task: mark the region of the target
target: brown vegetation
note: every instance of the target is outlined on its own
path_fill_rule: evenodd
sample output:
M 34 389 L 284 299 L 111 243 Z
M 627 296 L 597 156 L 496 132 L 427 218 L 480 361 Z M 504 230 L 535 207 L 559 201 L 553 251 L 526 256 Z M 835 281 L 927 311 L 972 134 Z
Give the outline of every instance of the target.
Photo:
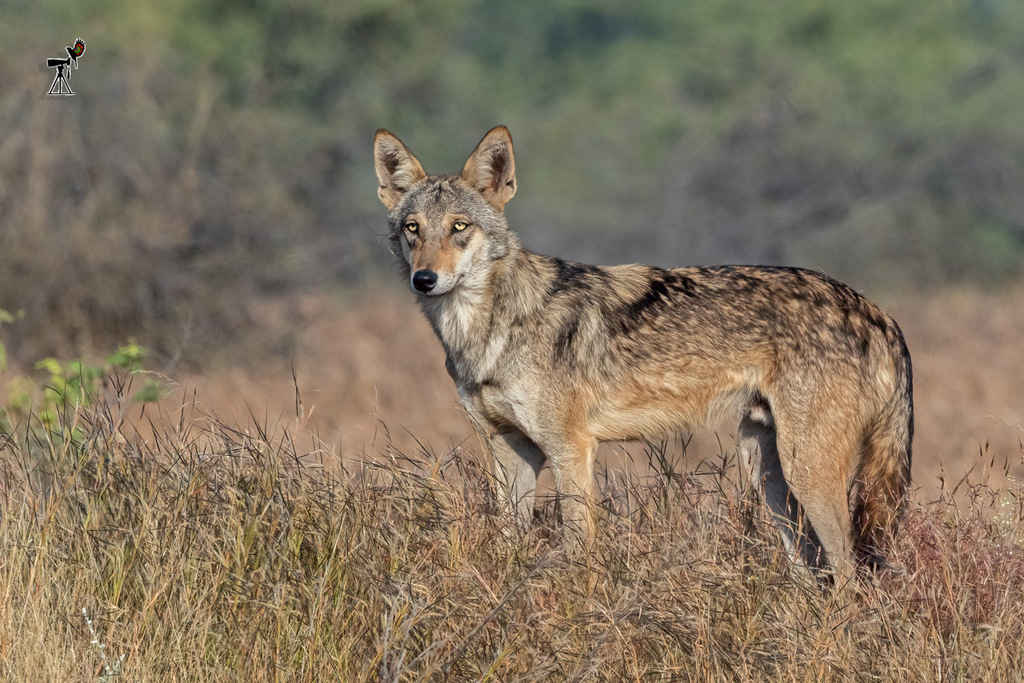
M 661 467 L 657 449 L 648 450 L 647 475 L 628 470 L 603 482 L 605 521 L 589 552 L 566 555 L 557 542 L 552 505 L 543 504 L 532 531 L 517 543 L 507 542 L 491 502 L 486 471 L 460 448 L 409 458 L 392 449 L 388 457 L 339 470 L 323 466 L 327 454 L 306 434 L 259 420 L 226 424 L 186 404 L 181 415 L 149 415 L 153 428 L 144 440 L 111 409 L 65 416 L 64 428 L 47 438 L 23 431 L 0 444 L 0 531 L 7 559 L 0 566 L 0 657 L 9 680 L 297 680 L 837 680 L 1001 680 L 1020 667 L 1024 627 L 1018 599 L 1024 587 L 1024 520 L 1018 488 L 998 495 L 979 485 L 966 502 L 913 503 L 892 560 L 905 569 L 836 593 L 822 588 L 788 564 L 773 533 L 744 534 L 745 522 L 723 473 L 712 470 L 683 475 Z

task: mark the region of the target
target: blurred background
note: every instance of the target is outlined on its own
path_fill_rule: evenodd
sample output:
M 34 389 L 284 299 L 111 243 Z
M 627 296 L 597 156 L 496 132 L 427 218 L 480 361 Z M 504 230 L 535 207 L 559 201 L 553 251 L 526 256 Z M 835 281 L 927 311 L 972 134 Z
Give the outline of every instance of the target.
M 490 126 L 505 123 L 515 139 L 519 191 L 506 210 L 510 223 L 532 250 L 599 263 L 638 261 L 664 266 L 721 263 L 801 264 L 845 281 L 894 313 L 906 332 L 915 363 L 918 414 L 915 477 L 923 486 L 999 461 L 1020 475 L 1024 433 L 1024 302 L 1024 4 L 1016 0 L 868 0 L 841 4 L 815 0 L 655 0 L 630 6 L 612 1 L 384 0 L 164 0 L 159 3 L 7 0 L 0 30 L 0 308 L 9 313 L 0 331 L 7 357 L 1 385 L 32 372 L 39 359 L 101 356 L 131 338 L 150 350 L 146 366 L 168 378 L 171 406 L 195 400 L 217 415 L 295 420 L 297 384 L 304 428 L 319 434 L 332 457 L 345 458 L 389 448 L 478 448 L 443 368 L 442 352 L 393 269 L 372 164 L 372 133 L 386 127 L 407 142 L 430 172 L 456 172 Z M 44 64 L 80 36 L 88 46 L 69 82 L 76 97 L 45 97 L 55 73 Z M 729 445 L 731 424 L 718 437 Z

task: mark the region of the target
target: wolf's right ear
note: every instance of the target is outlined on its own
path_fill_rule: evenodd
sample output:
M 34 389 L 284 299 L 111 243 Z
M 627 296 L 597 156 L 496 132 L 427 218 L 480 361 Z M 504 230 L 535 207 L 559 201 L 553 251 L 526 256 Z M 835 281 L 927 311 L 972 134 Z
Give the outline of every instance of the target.
M 420 163 L 406 146 L 396 136 L 381 128 L 375 135 L 374 144 L 375 168 L 379 183 L 378 196 L 389 211 L 395 207 L 411 186 L 427 177 Z

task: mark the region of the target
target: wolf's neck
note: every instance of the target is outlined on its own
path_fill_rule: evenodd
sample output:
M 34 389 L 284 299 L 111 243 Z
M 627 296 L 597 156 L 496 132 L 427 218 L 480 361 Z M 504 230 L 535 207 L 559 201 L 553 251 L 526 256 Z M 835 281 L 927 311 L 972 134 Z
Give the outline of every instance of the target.
M 495 262 L 486 277 L 479 282 L 465 281 L 448 294 L 436 298 L 428 297 L 421 298 L 421 307 L 446 350 L 448 370 L 456 381 L 480 383 L 490 378 L 507 350 L 512 320 L 533 313 L 527 304 L 538 299 L 531 297 L 531 290 L 540 285 L 537 270 L 532 264 L 535 255 L 521 249 L 516 249 L 505 257 Z

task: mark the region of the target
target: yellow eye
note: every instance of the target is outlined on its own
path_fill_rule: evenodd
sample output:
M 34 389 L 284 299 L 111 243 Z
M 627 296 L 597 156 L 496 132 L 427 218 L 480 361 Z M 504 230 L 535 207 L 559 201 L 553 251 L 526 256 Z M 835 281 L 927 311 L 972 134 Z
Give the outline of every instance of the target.
M 469 227 L 468 223 L 464 221 L 456 221 L 453 225 L 453 229 L 460 232 L 464 230 Z
M 405 224 L 404 228 L 408 231 L 414 233 L 418 232 L 419 224 L 414 221 L 410 221 Z

